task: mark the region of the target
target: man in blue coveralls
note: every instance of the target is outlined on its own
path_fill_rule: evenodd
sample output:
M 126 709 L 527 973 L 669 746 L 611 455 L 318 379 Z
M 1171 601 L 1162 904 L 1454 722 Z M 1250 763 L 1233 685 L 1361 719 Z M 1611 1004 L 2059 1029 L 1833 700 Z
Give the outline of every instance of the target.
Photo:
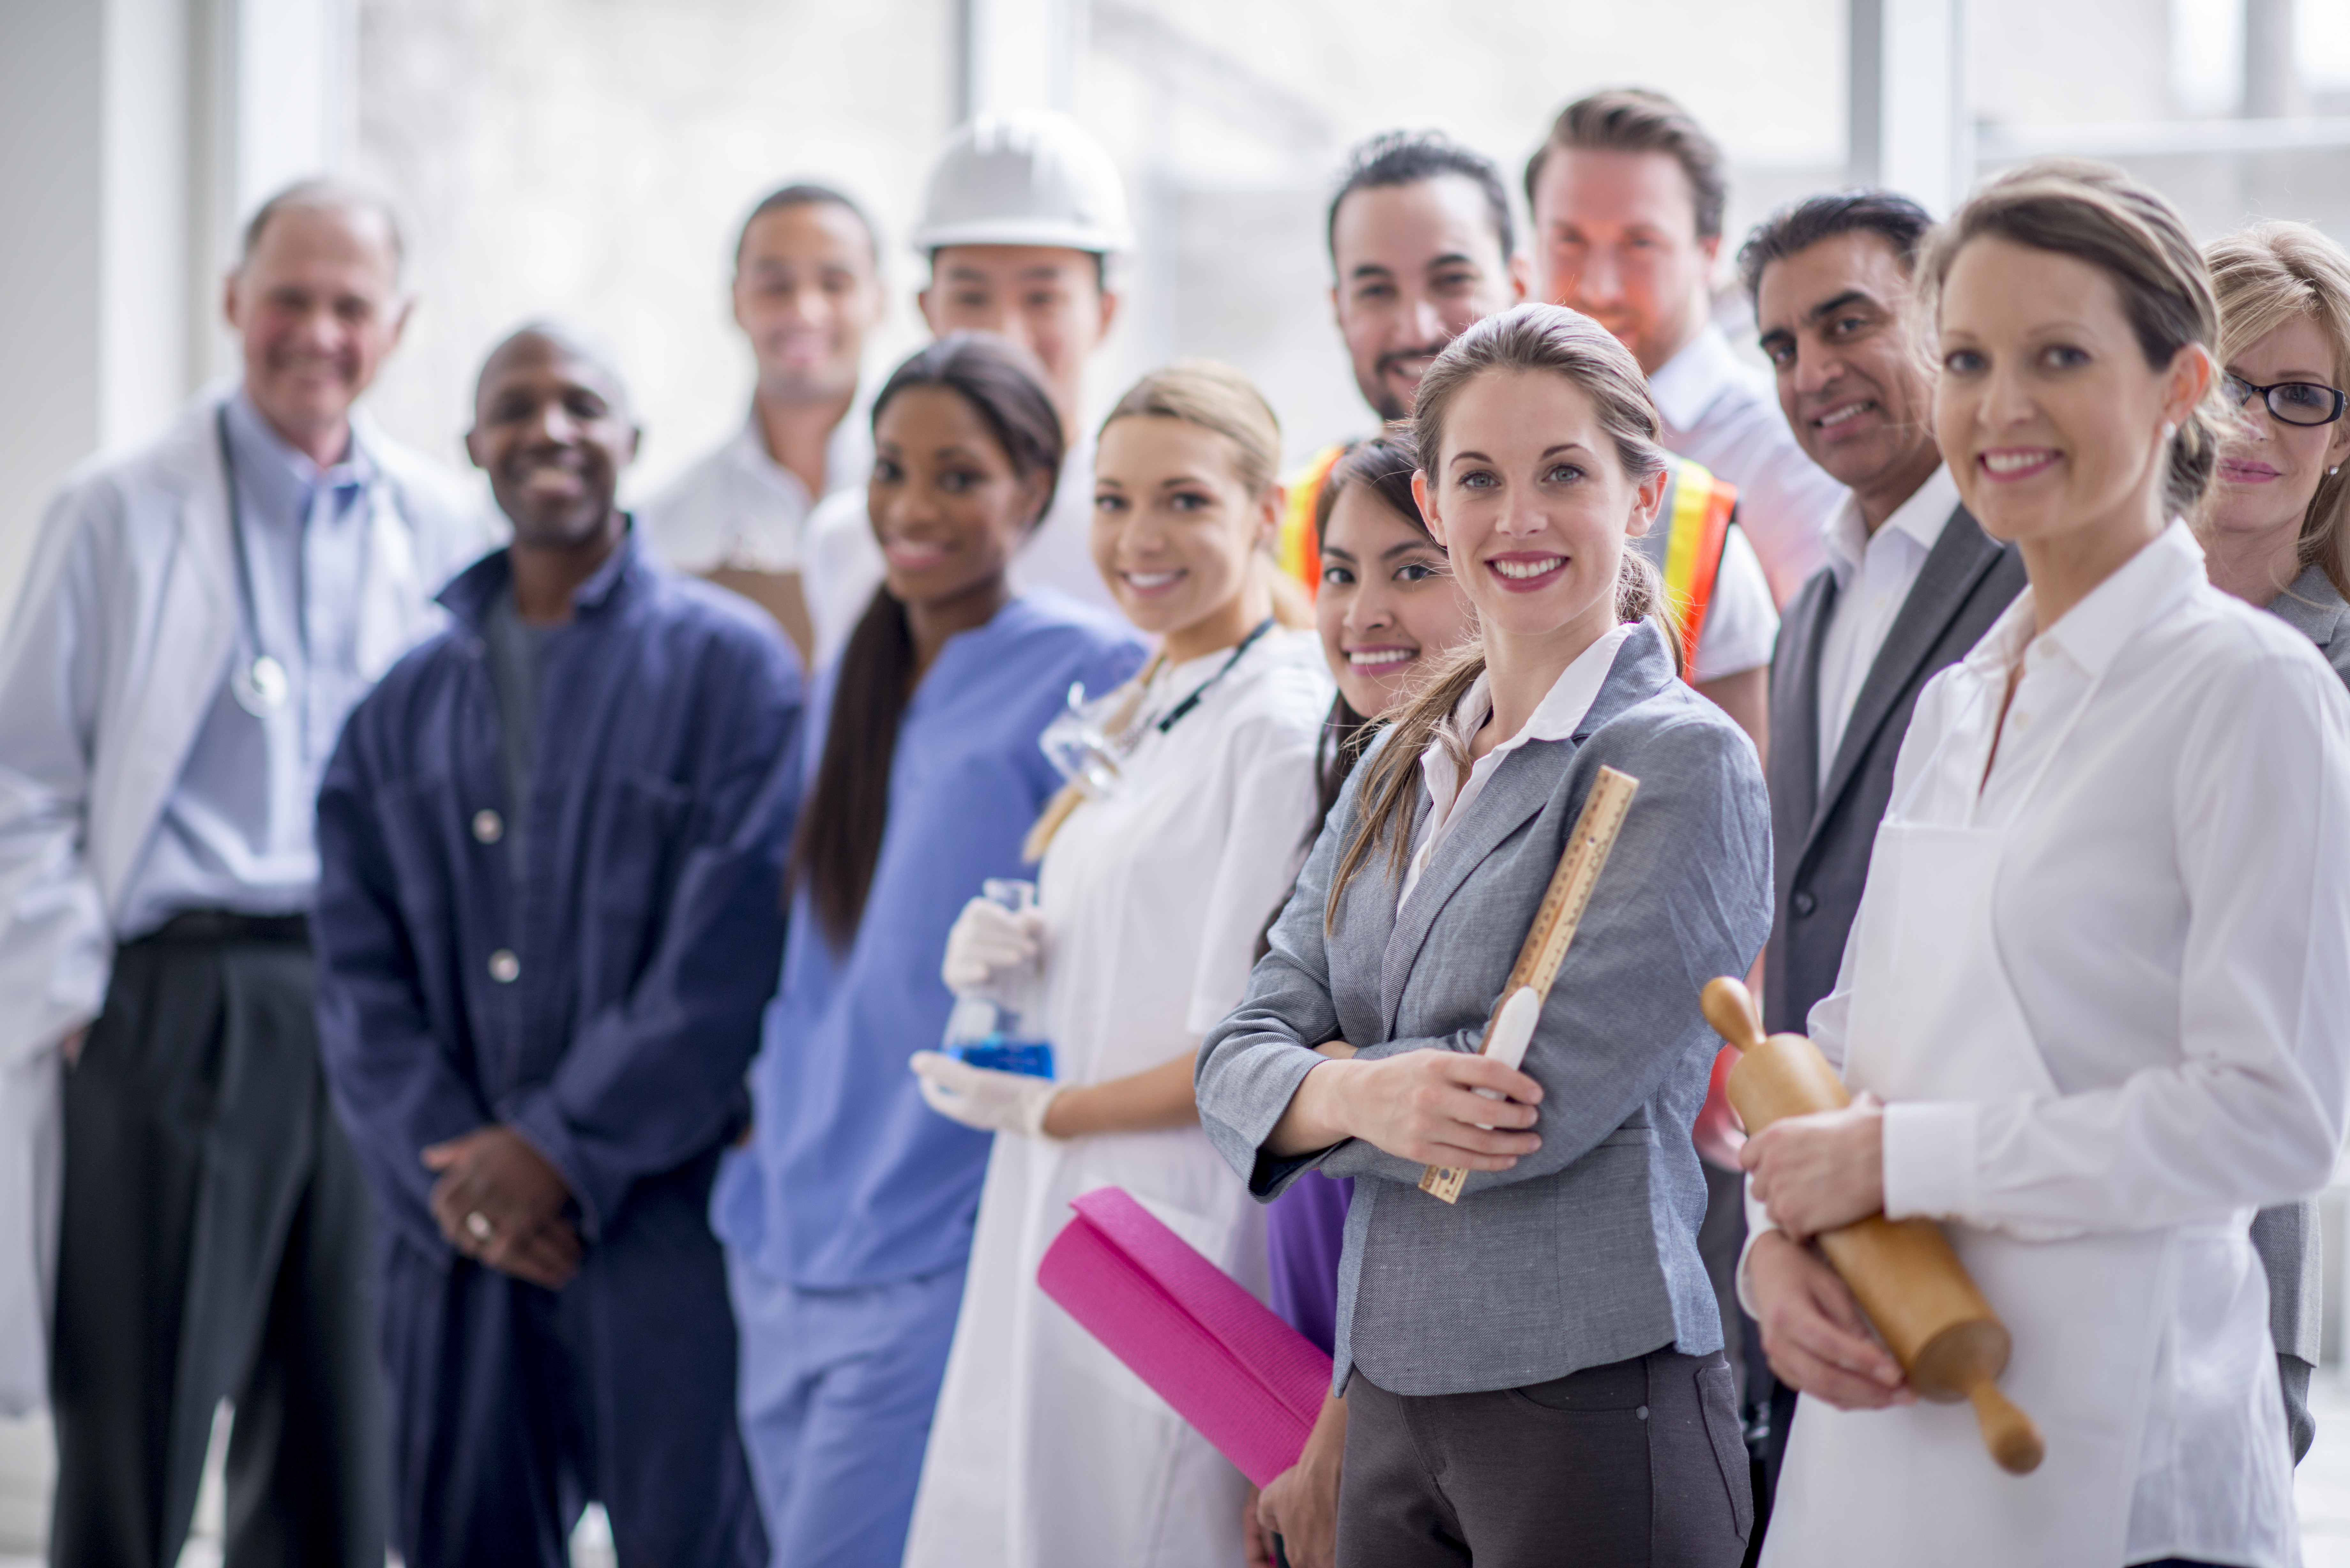
M 350 717 L 319 796 L 318 1007 L 325 1066 L 381 1214 L 382 1341 L 394 1406 L 395 1542 L 410 1565 L 565 1563 L 568 1533 L 588 1500 L 605 1504 L 621 1564 L 763 1563 L 764 1539 L 733 1417 L 735 1347 L 721 1257 L 704 1214 L 717 1157 L 747 1119 L 743 1076 L 780 965 L 782 867 L 795 811 L 801 674 L 774 625 L 751 606 L 649 562 L 613 495 L 639 440 L 619 380 L 598 358 L 554 328 L 528 327 L 496 348 L 482 370 L 468 448 L 514 528 L 513 544 L 458 576 L 440 596 L 452 625 L 403 659 Z

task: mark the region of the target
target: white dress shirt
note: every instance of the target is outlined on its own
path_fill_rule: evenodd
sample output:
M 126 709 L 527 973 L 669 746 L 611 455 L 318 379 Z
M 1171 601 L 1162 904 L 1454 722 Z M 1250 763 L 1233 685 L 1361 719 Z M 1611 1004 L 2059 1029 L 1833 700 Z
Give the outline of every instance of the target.
M 885 563 L 873 535 L 862 488 L 833 494 L 816 507 L 808 521 L 802 580 L 814 633 L 813 664 L 821 667 L 837 654 L 886 576 Z M 1012 576 L 1017 591 L 1044 586 L 1122 618 L 1123 613 L 1093 562 L 1090 546 L 1093 498 L 1094 441 L 1089 434 L 1074 443 L 1065 457 L 1053 504 L 1014 557 Z
M 1954 479 L 1945 463 L 1871 535 L 1862 517 L 1857 498 L 1848 496 L 1826 526 L 1823 542 L 1838 595 L 1820 643 L 1817 691 L 1818 742 L 1817 779 L 1824 792 L 1856 700 L 1886 638 L 1949 520 L 1960 504 Z
M 1739 522 L 1750 534 L 1780 606 L 1788 602 L 1823 562 L 1820 531 L 1847 492 L 1799 447 L 1766 379 L 1740 361 L 1719 327 L 1711 324 L 1648 379 L 1663 421 L 1662 442 L 1669 450 L 1699 462 L 1740 490 Z
M 755 407 L 742 430 L 693 464 L 655 496 L 631 510 L 660 559 L 680 571 L 703 576 L 723 569 L 779 574 L 800 570 L 807 520 L 817 503 L 799 476 L 770 456 Z M 863 488 L 869 475 L 873 452 L 868 411 L 860 401 L 834 427 L 826 445 L 825 496 Z
M 1533 742 L 1557 742 L 1570 738 L 1592 707 L 1620 649 L 1637 627 L 1629 622 L 1611 628 L 1566 667 L 1518 732 L 1474 761 L 1464 777 L 1455 763 L 1453 752 L 1441 738 L 1421 753 L 1420 764 L 1432 805 L 1422 825 L 1396 906 L 1400 913 L 1442 841 L 1467 814 L 1508 754 Z M 1492 711 L 1490 674 L 1481 672 L 1454 711 L 1451 727 L 1462 748 L 1485 725 Z
M 1892 1103 L 1882 1124 L 1885 1212 L 1950 1220 L 2032 1241 L 2206 1223 L 2247 1227 L 2252 1210 L 2316 1191 L 2332 1174 L 2350 1098 L 2350 696 L 2303 636 L 2209 585 L 2199 546 L 2178 522 L 2035 639 L 2033 593 L 2027 588 L 1968 657 L 1926 686 L 1900 754 L 1888 820 L 2002 828 L 2005 844 L 1994 908 L 1998 950 L 2055 1096 Z M 2265 1412 L 2262 1433 L 2241 1430 L 2241 1391 L 2200 1373 L 2203 1345 L 2268 1334 L 2266 1303 L 2225 1270 L 2178 1269 L 2168 1283 L 2124 1562 L 2166 1557 L 2250 1562 L 2228 1533 L 2243 1443 L 2283 1439 L 2281 1412 Z M 1811 1012 L 1811 1038 L 1840 1070 L 1846 1057 L 1856 955 L 1871 905 L 1865 897 L 1837 990 Z M 2017 663 L 2022 668 L 2002 729 L 2000 702 Z

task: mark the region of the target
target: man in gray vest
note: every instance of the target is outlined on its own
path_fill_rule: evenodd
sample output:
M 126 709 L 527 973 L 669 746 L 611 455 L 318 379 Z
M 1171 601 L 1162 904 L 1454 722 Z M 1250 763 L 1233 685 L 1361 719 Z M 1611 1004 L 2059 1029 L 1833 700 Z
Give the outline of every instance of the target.
M 216 1406 L 235 1407 L 227 1465 L 229 1562 L 382 1566 L 386 1429 L 371 1309 L 369 1194 L 328 1102 L 318 1063 L 307 919 L 317 877 L 313 798 L 347 711 L 400 653 L 441 622 L 432 594 L 487 541 L 477 512 L 453 481 L 369 430 L 351 408 L 399 340 L 410 307 L 392 216 L 369 196 L 315 182 L 279 192 L 252 218 L 224 301 L 244 359 L 238 384 L 202 395 L 153 445 L 78 472 L 50 506 L 0 658 L 0 1032 L 7 1096 L 36 1080 L 54 1106 L 62 1067 L 63 1173 L 51 1373 L 59 1464 L 51 1547 L 56 1563 L 153 1568 L 175 1562 L 188 1529 Z

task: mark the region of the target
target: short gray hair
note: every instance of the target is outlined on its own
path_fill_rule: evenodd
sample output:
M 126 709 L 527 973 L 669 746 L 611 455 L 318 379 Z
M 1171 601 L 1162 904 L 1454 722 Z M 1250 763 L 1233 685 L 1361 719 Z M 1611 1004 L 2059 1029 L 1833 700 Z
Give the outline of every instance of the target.
M 386 198 L 360 185 L 329 177 L 298 181 L 270 196 L 257 208 L 244 228 L 237 270 L 241 274 L 249 268 L 269 226 L 277 217 L 295 213 L 370 216 L 381 222 L 390 248 L 395 285 L 404 275 L 405 249 L 403 232 L 397 214 Z

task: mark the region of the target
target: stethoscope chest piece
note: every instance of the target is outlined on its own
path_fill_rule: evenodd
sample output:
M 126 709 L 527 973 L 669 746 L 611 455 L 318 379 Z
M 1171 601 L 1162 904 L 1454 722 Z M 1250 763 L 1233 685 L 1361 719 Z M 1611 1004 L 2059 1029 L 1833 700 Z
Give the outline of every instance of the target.
M 241 661 L 233 666 L 230 678 L 231 691 L 239 706 L 256 718 L 266 718 L 285 706 L 291 685 L 285 667 L 272 656 L 263 653 L 247 663 Z

